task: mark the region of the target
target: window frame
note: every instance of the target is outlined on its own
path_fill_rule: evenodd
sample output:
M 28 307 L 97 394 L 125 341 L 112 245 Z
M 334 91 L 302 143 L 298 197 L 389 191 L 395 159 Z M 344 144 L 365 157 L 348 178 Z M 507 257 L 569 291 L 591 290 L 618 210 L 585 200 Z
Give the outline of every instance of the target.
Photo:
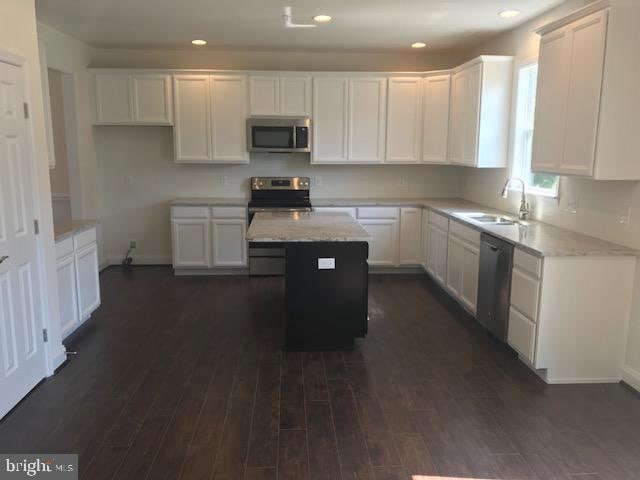
M 516 176 L 522 178 L 525 182 L 527 186 L 527 193 L 536 196 L 558 199 L 560 190 L 561 177 L 556 175 L 558 179 L 554 189 L 547 189 L 534 186 L 532 181 L 534 173 L 530 171 L 531 165 L 531 154 L 530 152 L 528 163 L 521 152 L 522 144 L 521 136 L 524 132 L 528 131 L 531 136 L 530 145 L 532 146 L 533 142 L 535 118 L 535 103 L 537 92 L 537 79 L 538 57 L 534 57 L 515 63 L 514 80 L 515 85 L 513 97 L 512 122 L 512 137 L 510 159 L 510 166 L 511 176 Z M 536 67 L 536 84 L 534 90 L 529 94 L 533 96 L 534 111 L 531 115 L 529 128 L 523 128 L 521 124 L 523 120 L 521 110 L 523 100 L 521 97 L 524 86 L 521 80 L 523 70 Z M 511 190 L 521 192 L 522 188 L 520 184 L 513 181 L 509 188 Z M 526 88 L 531 89 L 531 85 L 527 85 Z

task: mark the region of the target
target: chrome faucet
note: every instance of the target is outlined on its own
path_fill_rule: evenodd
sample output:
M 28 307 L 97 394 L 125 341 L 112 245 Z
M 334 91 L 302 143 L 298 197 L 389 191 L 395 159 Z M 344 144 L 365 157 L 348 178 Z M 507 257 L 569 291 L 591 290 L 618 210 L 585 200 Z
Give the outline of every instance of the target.
M 518 212 L 518 216 L 519 220 L 526 220 L 528 215 L 530 214 L 530 208 L 529 204 L 526 200 L 526 186 L 525 182 L 520 178 L 516 177 L 512 177 L 506 180 L 503 190 L 501 194 L 502 198 L 508 198 L 508 189 L 512 181 L 516 180 L 522 183 L 522 193 L 520 207 Z

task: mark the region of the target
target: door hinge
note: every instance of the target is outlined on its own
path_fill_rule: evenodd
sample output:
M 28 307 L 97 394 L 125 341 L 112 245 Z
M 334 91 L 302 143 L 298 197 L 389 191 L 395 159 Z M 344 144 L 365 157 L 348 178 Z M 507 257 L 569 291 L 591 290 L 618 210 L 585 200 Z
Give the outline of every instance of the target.
M 43 340 L 46 344 L 48 341 L 48 332 L 46 328 L 44 329 L 43 330 Z
M 34 231 L 36 235 L 39 234 L 39 221 L 36 219 L 34 219 Z
M 29 108 L 27 103 L 25 102 L 23 103 L 24 111 L 24 115 L 25 119 L 28 119 L 29 117 Z

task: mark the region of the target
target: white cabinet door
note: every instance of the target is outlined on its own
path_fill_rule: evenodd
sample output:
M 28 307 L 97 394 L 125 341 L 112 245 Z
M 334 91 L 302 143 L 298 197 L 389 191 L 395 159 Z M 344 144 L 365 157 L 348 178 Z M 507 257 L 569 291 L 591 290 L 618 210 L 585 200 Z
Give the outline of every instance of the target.
M 202 163 L 211 161 L 211 151 L 210 100 L 209 75 L 175 75 L 174 80 L 174 101 L 175 123 L 174 129 L 175 157 L 177 163 Z
M 572 35 L 571 70 L 567 106 L 564 155 L 559 170 L 564 173 L 591 176 L 593 175 L 603 73 L 606 36 L 606 11 L 601 11 L 571 24 L 568 28 Z
M 250 115 L 276 115 L 280 114 L 280 99 L 279 78 L 276 76 L 252 76 L 249 78 L 250 100 Z
M 525 359 L 530 363 L 534 365 L 535 359 L 536 335 L 536 325 L 515 309 L 510 307 L 507 340 L 508 344 L 512 347 Z
M 569 95 L 571 44 L 571 38 L 569 29 L 565 28 L 542 36 L 540 43 L 540 50 L 534 132 L 532 152 L 532 171 L 557 172 L 563 162 L 566 124 L 567 100 Z
M 345 213 L 349 214 L 352 218 L 357 218 L 357 211 L 355 207 L 314 207 L 314 212 L 327 213 Z
M 290 116 L 311 116 L 311 77 L 307 76 L 283 76 L 279 78 L 279 88 L 280 114 Z
M 448 241 L 447 264 L 447 269 L 446 284 L 449 291 L 456 299 L 460 299 L 462 286 L 462 272 L 463 266 L 464 248 L 462 242 L 455 237 L 449 236 Z
M 75 262 L 78 306 L 80 321 L 82 321 L 89 317 L 94 310 L 100 305 L 100 300 L 99 267 L 98 262 L 97 245 L 93 243 L 75 252 Z
M 57 271 L 58 293 L 59 308 L 61 325 L 61 335 L 63 339 L 72 331 L 76 328 L 79 323 L 79 317 L 77 296 L 76 289 L 76 275 L 74 259 L 74 255 L 70 255 L 57 261 Z
M 422 161 L 425 163 L 447 163 L 447 149 L 449 124 L 450 90 L 451 76 L 447 74 L 426 77 L 423 81 L 423 136 Z
M 386 79 L 372 77 L 350 78 L 349 85 L 348 158 L 350 162 L 383 163 L 385 156 L 386 103 Z
M 212 219 L 213 266 L 214 267 L 243 267 L 247 265 L 246 220 L 242 219 L 224 218 Z
M 428 263 L 429 229 L 428 230 L 429 223 L 428 225 L 429 210 L 424 208 L 422 212 L 421 239 L 421 265 L 426 271 Z
M 348 79 L 344 77 L 318 77 L 313 79 L 313 140 L 312 157 L 313 163 L 344 163 L 348 161 Z
M 430 223 L 429 228 L 427 269 L 434 279 L 444 286 L 447 278 L 447 259 L 448 245 L 447 232 L 431 224 Z
M 480 103 L 482 80 L 482 64 L 477 64 L 465 70 L 463 106 L 463 146 L 462 157 L 460 163 L 467 166 L 473 166 L 477 164 L 477 159 L 478 139 L 480 124 Z
M 171 98 L 171 78 L 169 75 L 147 74 L 132 74 L 132 80 L 134 119 L 136 123 L 146 124 L 171 125 L 173 121 Z
M 372 238 L 369 242 L 369 254 L 368 261 L 369 265 L 378 266 L 394 266 L 397 264 L 398 252 L 398 221 L 395 219 L 358 219 L 359 223 L 369 234 Z
M 422 128 L 422 79 L 418 77 L 393 77 L 388 79 L 388 100 L 386 162 L 391 163 L 419 163 L 421 158 Z
M 400 234 L 399 263 L 402 265 L 417 265 L 421 264 L 421 256 L 422 250 L 421 245 L 422 231 L 421 227 L 422 215 L 422 209 L 418 208 L 406 208 L 401 208 L 400 219 Z
M 210 220 L 206 219 L 194 219 L 174 219 L 172 222 L 173 264 L 174 268 L 199 268 L 211 266 L 210 255 L 211 245 L 210 224 Z
M 243 75 L 212 75 L 210 79 L 211 119 L 211 160 L 216 163 L 249 163 L 249 154 L 247 149 L 246 122 L 248 112 L 248 94 L 247 77 Z
M 96 122 L 106 124 L 123 124 L 132 123 L 134 119 L 132 104 L 131 79 L 129 73 L 97 73 L 96 78 Z
M 463 241 L 462 262 L 462 274 L 460 284 L 459 299 L 471 312 L 475 313 L 477 305 L 477 297 L 479 270 L 479 248 Z
M 448 156 L 450 163 L 457 164 L 461 163 L 463 158 L 464 126 L 464 101 L 465 79 L 464 72 L 456 72 L 452 78 L 451 95 L 450 116 L 449 135 Z

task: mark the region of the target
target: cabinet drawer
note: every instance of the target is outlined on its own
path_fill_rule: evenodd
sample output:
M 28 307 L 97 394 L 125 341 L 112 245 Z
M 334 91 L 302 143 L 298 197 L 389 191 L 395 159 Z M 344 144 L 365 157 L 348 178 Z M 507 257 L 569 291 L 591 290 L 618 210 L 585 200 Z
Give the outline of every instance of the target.
M 540 282 L 526 273 L 514 267 L 512 275 L 511 299 L 510 304 L 522 313 L 528 317 L 531 321 L 536 322 L 537 318 L 537 314 Z
M 246 209 L 243 207 L 212 207 L 212 218 L 238 218 L 243 219 L 247 217 Z
M 516 248 L 514 252 L 514 265 L 537 278 L 540 278 L 541 272 L 542 263 L 542 259 L 531 254 L 527 253 L 520 249 Z
M 480 242 L 480 232 L 476 230 L 466 226 L 456 221 L 451 220 L 449 227 L 449 231 L 450 235 L 453 235 L 479 248 Z
M 357 217 L 365 219 L 374 219 L 378 218 L 387 219 L 397 219 L 399 214 L 398 208 L 390 207 L 362 207 L 357 209 Z
M 91 244 L 96 242 L 96 228 L 91 228 L 89 229 L 78 233 L 73 237 L 74 249 L 77 250 Z
M 514 309 L 510 309 L 508 331 L 508 344 L 512 347 L 522 356 L 528 360 L 532 364 L 534 364 L 535 357 L 536 325 Z
M 449 219 L 445 216 L 437 213 L 431 210 L 429 214 L 429 223 L 434 225 L 445 231 L 448 231 L 449 223 Z
M 172 218 L 209 218 L 210 208 L 205 206 L 175 206 L 171 208 Z
M 73 240 L 71 236 L 60 241 L 55 244 L 56 260 L 60 259 L 72 253 L 73 251 Z
M 315 207 L 314 210 L 315 212 L 338 213 L 347 213 L 353 217 L 353 218 L 357 218 L 357 213 L 356 208 L 348 207 Z

